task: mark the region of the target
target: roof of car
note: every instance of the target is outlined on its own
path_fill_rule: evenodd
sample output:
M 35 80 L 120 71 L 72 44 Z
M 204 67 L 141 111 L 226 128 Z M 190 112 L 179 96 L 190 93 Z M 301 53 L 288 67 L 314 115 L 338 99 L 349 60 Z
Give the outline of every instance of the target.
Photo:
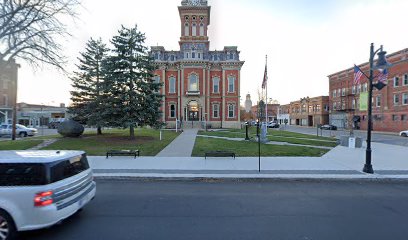
M 68 158 L 74 157 L 80 155 L 84 153 L 83 151 L 65 151 L 45 150 L 47 151 L 41 150 L 21 150 L 23 151 L 16 150 L 11 151 L 0 151 L 0 163 L 47 163 L 57 161 Z

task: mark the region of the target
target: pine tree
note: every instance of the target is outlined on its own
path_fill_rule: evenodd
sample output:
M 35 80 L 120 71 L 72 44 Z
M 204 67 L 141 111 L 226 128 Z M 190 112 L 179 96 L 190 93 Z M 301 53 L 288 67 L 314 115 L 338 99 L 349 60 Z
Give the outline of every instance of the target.
M 89 125 L 97 127 L 97 135 L 103 134 L 102 133 L 101 127 L 105 125 L 105 122 L 103 118 L 102 111 L 104 105 L 102 101 L 101 90 L 102 92 L 102 84 L 104 79 L 103 75 L 103 71 L 101 68 L 102 62 L 107 56 L 108 49 L 101 39 L 95 40 L 92 38 L 87 42 L 85 52 L 79 54 L 82 56 L 78 58 L 79 62 L 77 66 L 78 70 L 71 79 L 75 91 L 71 91 L 71 99 L 73 103 L 69 108 L 70 113 L 74 114 L 76 120 Z
M 110 106 L 105 108 L 105 116 L 111 126 L 130 128 L 130 138 L 135 139 L 134 128 L 138 126 L 149 125 L 155 127 L 161 124 L 159 120 L 161 114 L 159 110 L 162 96 L 158 94 L 161 84 L 153 81 L 153 71 L 155 70 L 152 59 L 147 52 L 148 48 L 144 46 L 145 34 L 138 31 L 137 26 L 129 29 L 122 26 L 117 35 L 111 41 L 113 47 L 112 54 L 104 63 L 104 68 L 106 71 L 106 80 L 104 83 L 104 102 Z

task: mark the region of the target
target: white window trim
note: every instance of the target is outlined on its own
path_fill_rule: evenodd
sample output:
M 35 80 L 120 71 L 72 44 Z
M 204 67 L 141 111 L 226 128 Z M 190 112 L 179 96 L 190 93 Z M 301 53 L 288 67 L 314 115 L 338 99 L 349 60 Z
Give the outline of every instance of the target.
M 216 76 L 214 77 L 213 77 L 212 92 L 212 93 L 216 93 L 219 94 L 220 92 L 220 77 Z M 214 91 L 215 87 L 215 79 L 219 80 L 218 81 L 218 85 L 217 83 L 218 87 L 218 91 L 216 92 Z
M 227 92 L 230 93 L 235 93 L 235 80 L 236 80 L 235 76 L 231 75 L 230 76 L 229 75 L 227 79 L 228 87 Z M 232 87 L 233 85 L 233 91 L 230 91 L 230 79 L 232 76 L 233 80 L 232 83 L 233 83 Z
M 176 93 L 176 78 L 174 76 L 170 76 L 168 80 L 169 84 L 169 92 L 167 92 L 173 94 Z M 174 91 L 170 91 L 172 90 L 171 86 L 172 88 L 171 80 L 174 79 Z
M 397 76 L 393 78 L 393 85 L 394 89 L 395 87 L 399 87 L 399 79 L 400 81 L 399 76 L 398 78 Z M 396 79 L 398 79 L 398 86 L 396 83 Z
M 393 96 L 393 100 L 394 106 L 398 106 L 400 102 L 399 99 L 399 94 L 394 94 Z M 396 97 L 397 95 L 398 102 L 396 102 Z
M 194 72 L 188 75 L 188 91 L 199 91 L 200 87 L 199 82 L 200 84 L 199 75 L 196 73 Z M 190 76 L 193 76 L 191 75 L 196 75 L 197 79 L 197 89 L 195 90 L 190 89 L 191 84 L 190 83 Z
M 228 114 L 228 118 L 230 119 L 235 118 L 236 114 L 235 112 L 236 104 L 234 103 L 229 103 L 227 104 Z M 230 106 L 233 106 L 233 112 L 232 110 L 233 115 L 231 118 L 230 114 Z
M 376 107 L 381 107 L 381 96 L 376 96 L 375 99 L 375 103 Z
M 407 86 L 408 84 L 408 74 L 404 74 L 403 81 L 402 85 L 405 86 Z
M 220 119 L 220 103 L 213 103 L 212 106 L 212 118 L 218 119 L 219 117 Z M 217 115 L 217 117 L 214 115 L 215 111 L 215 106 L 217 106 L 218 117 Z
M 174 103 L 169 103 L 168 107 L 169 105 L 169 118 L 175 119 L 176 117 L 176 113 L 177 115 L 176 110 L 177 112 L 176 105 L 175 103 Z M 170 116 L 173 114 L 171 114 L 172 112 L 171 107 L 174 106 L 174 117 Z
M 408 93 L 403 93 L 402 96 L 402 105 L 408 105 Z M 404 96 L 407 101 L 407 103 L 404 103 Z

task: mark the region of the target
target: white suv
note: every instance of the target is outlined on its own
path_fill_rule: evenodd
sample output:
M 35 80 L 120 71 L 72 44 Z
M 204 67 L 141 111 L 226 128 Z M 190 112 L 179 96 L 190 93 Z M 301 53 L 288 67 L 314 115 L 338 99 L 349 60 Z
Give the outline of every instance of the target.
M 16 238 L 17 232 L 22 231 L 38 229 L 53 225 L 65 219 L 84 207 L 95 196 L 96 188 L 92 173 L 87 160 L 86 155 L 83 151 L 0 151 L 0 240 L 7 240 Z

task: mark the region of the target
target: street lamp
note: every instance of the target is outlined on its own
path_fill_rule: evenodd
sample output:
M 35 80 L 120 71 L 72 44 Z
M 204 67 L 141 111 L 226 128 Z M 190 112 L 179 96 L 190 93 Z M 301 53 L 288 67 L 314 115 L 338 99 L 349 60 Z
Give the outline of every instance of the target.
M 372 150 L 371 149 L 371 142 L 372 120 L 372 94 L 373 86 L 380 90 L 386 85 L 380 82 L 373 84 L 373 71 L 376 69 L 382 71 L 389 68 L 392 65 L 387 62 L 386 57 L 386 53 L 383 49 L 382 44 L 381 47 L 374 52 L 374 45 L 375 44 L 371 43 L 370 52 L 370 57 L 369 61 L 370 67 L 369 71 L 370 71 L 368 79 L 369 81 L 368 109 L 368 118 L 367 137 L 366 160 L 363 170 L 363 172 L 367 173 L 372 174 L 374 173 L 371 161 Z M 374 67 L 374 57 L 378 52 L 378 59 L 376 64 Z

